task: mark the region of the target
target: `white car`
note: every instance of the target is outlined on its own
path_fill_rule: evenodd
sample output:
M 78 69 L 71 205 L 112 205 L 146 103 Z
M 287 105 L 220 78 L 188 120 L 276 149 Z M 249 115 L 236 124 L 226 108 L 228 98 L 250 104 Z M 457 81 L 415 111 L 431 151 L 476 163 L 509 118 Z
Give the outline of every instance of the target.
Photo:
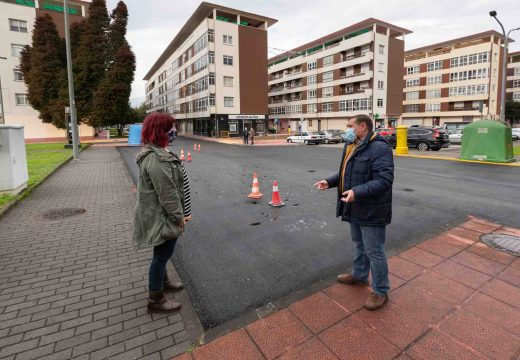
M 520 140 L 520 128 L 512 128 L 512 133 L 513 141 L 515 141 Z
M 463 130 L 462 128 L 460 128 L 452 130 L 449 136 L 450 143 L 457 144 L 461 144 L 462 140 Z
M 313 132 L 305 132 L 305 131 L 296 135 L 290 136 L 287 138 L 287 142 L 292 143 L 316 144 L 319 144 L 324 142 L 325 137 L 318 134 L 319 133 Z

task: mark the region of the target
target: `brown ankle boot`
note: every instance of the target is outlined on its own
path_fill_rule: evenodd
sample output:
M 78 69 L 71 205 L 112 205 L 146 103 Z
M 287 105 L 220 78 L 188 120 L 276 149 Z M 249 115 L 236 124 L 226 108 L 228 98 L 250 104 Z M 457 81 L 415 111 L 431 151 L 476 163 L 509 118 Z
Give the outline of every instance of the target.
M 388 300 L 388 296 L 386 295 L 380 295 L 373 292 L 372 292 L 367 299 L 364 305 L 364 308 L 371 311 L 376 310 L 382 307 Z
M 160 312 L 165 313 L 176 312 L 180 310 L 182 304 L 167 299 L 164 295 L 164 291 L 149 291 L 149 297 L 147 307 L 150 312 Z
M 344 284 L 351 285 L 355 285 L 368 286 L 368 281 L 366 282 L 361 281 L 355 278 L 350 274 L 341 274 L 337 276 L 337 281 Z
M 167 272 L 165 272 L 164 280 L 163 285 L 163 289 L 166 291 L 178 291 L 182 289 L 183 289 L 183 283 L 181 282 L 174 282 L 170 280 L 169 279 Z

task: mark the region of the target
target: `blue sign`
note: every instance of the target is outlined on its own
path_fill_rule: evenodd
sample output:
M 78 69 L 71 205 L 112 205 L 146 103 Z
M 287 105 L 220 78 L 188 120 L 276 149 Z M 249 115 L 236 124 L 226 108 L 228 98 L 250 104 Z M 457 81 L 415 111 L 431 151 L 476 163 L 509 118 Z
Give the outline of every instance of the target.
M 134 125 L 130 125 L 129 127 L 129 131 L 128 144 L 131 145 L 141 145 L 141 138 L 142 126 L 141 124 L 138 124 Z

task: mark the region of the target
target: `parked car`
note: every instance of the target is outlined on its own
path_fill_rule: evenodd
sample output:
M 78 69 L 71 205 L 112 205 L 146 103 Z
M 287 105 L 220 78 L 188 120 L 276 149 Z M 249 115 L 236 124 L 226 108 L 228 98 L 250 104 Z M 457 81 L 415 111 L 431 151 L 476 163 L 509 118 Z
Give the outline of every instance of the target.
M 395 129 L 393 128 L 378 128 L 374 130 L 375 132 L 384 137 L 385 137 L 389 136 L 395 132 Z
M 437 129 L 430 127 L 426 127 L 410 127 L 408 130 L 407 143 L 409 148 L 416 148 L 420 151 L 427 151 L 429 150 L 438 151 L 442 148 L 447 148 L 450 144 L 449 136 L 445 130 Z M 396 134 L 394 133 L 387 137 L 391 147 L 396 148 Z
M 325 137 L 320 135 L 316 132 L 302 132 L 296 135 L 290 136 L 287 138 L 287 142 L 292 143 L 316 144 L 324 143 Z
M 449 137 L 450 143 L 454 143 L 461 144 L 462 141 L 463 129 L 461 128 L 457 129 L 454 129 L 449 132 Z
M 318 134 L 322 136 L 324 136 L 324 143 L 326 144 L 333 143 L 337 143 L 342 142 L 342 138 L 337 131 L 333 130 L 324 130 L 322 131 L 318 131 Z
M 514 141 L 520 140 L 520 128 L 512 128 L 512 132 L 513 140 Z

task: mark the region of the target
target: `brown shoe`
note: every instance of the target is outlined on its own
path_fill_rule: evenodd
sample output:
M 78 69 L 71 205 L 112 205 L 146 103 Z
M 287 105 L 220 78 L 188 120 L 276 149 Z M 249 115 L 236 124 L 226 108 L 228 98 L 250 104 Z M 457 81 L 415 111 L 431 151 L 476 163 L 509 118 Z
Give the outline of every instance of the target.
M 182 304 L 167 299 L 164 295 L 164 291 L 149 291 L 149 297 L 147 307 L 149 312 L 170 313 L 176 312 L 180 310 Z
M 337 281 L 343 284 L 352 285 L 368 286 L 368 281 L 366 282 L 361 281 L 355 278 L 350 274 L 341 274 L 337 276 Z
M 174 282 L 169 279 L 167 272 L 165 272 L 164 280 L 163 285 L 163 289 L 166 291 L 178 291 L 183 289 L 183 283 L 181 282 Z
M 382 307 L 388 300 L 388 296 L 386 295 L 379 295 L 373 292 L 372 292 L 367 299 L 364 305 L 364 308 L 371 311 L 376 310 Z

